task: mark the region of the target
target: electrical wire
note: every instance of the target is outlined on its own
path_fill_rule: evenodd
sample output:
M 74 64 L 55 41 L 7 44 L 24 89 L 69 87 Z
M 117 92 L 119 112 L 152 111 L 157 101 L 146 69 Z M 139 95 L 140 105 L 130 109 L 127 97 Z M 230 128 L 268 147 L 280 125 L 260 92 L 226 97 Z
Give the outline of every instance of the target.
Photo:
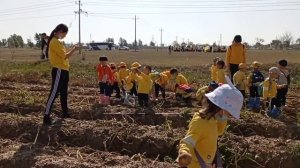
M 52 17 L 66 16 L 71 15 L 75 15 L 73 14 L 58 14 L 54 15 L 49 15 L 43 16 L 29 17 L 16 18 L 2 19 L 1 18 L 0 22 L 7 21 L 11 21 L 24 20 L 39 19 L 47 18 Z

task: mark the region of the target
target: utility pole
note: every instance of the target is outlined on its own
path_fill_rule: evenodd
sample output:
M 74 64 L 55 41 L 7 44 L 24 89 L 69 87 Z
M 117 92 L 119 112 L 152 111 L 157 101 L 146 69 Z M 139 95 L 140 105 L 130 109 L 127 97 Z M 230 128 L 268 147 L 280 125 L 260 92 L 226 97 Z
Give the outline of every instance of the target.
M 87 14 L 87 12 L 86 11 L 82 11 L 81 6 L 82 5 L 81 0 L 77 0 L 79 1 L 75 3 L 78 3 L 78 11 L 74 11 L 76 12 L 74 13 L 79 15 L 79 54 L 81 54 L 81 15 L 82 13 Z
M 137 51 L 137 47 L 136 34 L 136 14 L 135 16 L 135 53 Z
M 161 34 L 161 50 L 163 46 L 162 39 L 162 33 L 163 29 L 161 29 L 163 28 L 159 29 Z

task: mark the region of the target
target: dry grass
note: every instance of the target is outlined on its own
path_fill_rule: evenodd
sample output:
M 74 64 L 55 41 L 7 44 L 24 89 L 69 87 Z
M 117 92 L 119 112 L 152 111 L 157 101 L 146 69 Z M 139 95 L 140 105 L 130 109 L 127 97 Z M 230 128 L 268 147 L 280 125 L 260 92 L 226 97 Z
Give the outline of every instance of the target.
M 155 50 L 148 49 L 142 50 L 136 52 L 132 51 L 83 51 L 82 55 L 77 54 L 72 58 L 72 62 L 77 62 L 81 60 L 84 55 L 85 61 L 83 62 L 90 63 L 97 63 L 99 55 L 107 55 L 110 61 L 118 63 L 118 62 L 123 61 L 129 63 L 136 61 L 145 64 L 156 66 L 186 66 L 184 67 L 193 66 L 204 65 L 212 63 L 212 58 L 217 56 L 223 58 L 225 57 L 225 53 L 210 53 L 188 52 L 173 52 L 172 55 L 169 55 L 167 50 Z M 264 50 L 265 51 L 257 50 L 249 50 L 247 53 L 247 62 L 250 63 L 255 60 L 260 61 L 266 64 L 274 64 L 277 60 L 285 58 L 291 63 L 300 63 L 300 51 L 286 51 Z M 0 60 L 19 61 L 39 61 L 40 50 L 34 49 L 16 49 L 0 48 Z

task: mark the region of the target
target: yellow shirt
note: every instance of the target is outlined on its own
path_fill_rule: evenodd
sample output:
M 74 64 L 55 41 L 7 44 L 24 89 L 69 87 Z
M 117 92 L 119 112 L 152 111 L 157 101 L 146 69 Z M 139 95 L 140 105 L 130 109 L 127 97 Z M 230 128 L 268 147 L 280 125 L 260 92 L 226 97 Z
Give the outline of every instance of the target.
M 237 44 L 233 44 L 229 47 L 228 47 L 226 55 L 226 65 L 233 64 L 247 63 L 246 62 L 246 50 L 244 45 L 240 43 L 235 43 Z
M 163 73 L 161 73 L 159 78 L 155 80 L 155 83 L 159 84 L 159 85 L 164 87 L 167 83 L 169 79 L 167 75 Z
M 247 78 L 245 72 L 243 72 L 239 70 L 239 71 L 236 72 L 233 77 L 233 84 L 240 90 L 246 90 Z
M 175 81 L 177 82 L 175 83 L 179 85 L 184 84 L 188 84 L 188 82 L 186 78 L 181 74 L 178 74 L 176 77 Z
M 169 78 L 171 77 L 170 71 L 165 71 L 161 73 L 165 75 Z
M 196 95 L 196 97 L 197 101 L 201 101 L 204 96 L 208 91 L 208 86 L 203 86 L 205 87 L 201 87 L 201 88 L 197 90 Z
M 124 80 L 128 75 L 129 77 L 130 70 L 125 68 L 120 68 L 118 72 L 119 76 L 120 81 L 121 80 Z
M 49 47 L 49 55 L 50 63 L 51 63 L 53 67 L 64 70 L 69 71 L 69 67 L 70 67 L 69 63 L 69 59 L 67 58 L 66 57 L 66 49 L 62 43 L 56 38 L 54 36 L 50 42 Z
M 217 66 L 216 65 L 212 65 L 210 69 L 211 73 L 211 79 L 212 81 L 216 81 L 217 79 Z
M 138 75 L 136 75 L 136 79 L 138 83 L 138 87 L 137 92 L 140 93 L 145 94 L 149 94 L 152 88 L 153 83 L 151 79 L 150 75 L 147 75 L 143 73 L 142 73 Z
M 205 119 L 202 119 L 199 114 L 200 113 L 195 113 L 189 125 L 189 129 L 185 137 L 180 141 L 179 152 L 180 153 L 188 153 L 192 155 L 192 160 L 190 165 L 188 165 L 188 168 L 199 168 L 200 166 L 197 157 L 195 156 L 194 149 L 195 148 L 198 152 L 202 158 L 207 164 L 211 164 L 213 161 L 216 153 L 217 147 L 217 142 L 218 136 L 223 134 L 225 130 L 227 123 L 227 121 L 222 122 L 218 121 L 213 117 L 209 120 Z
M 226 74 L 224 69 L 217 69 L 217 78 L 216 83 L 223 83 L 223 84 L 227 83 L 225 79 L 225 74 Z
M 134 83 L 136 79 L 136 74 L 132 72 L 131 71 L 127 77 L 126 77 L 124 81 L 126 81 L 124 83 L 126 91 L 128 91 L 132 89 L 134 85 Z
M 268 77 L 263 83 L 263 98 L 265 99 L 269 98 L 273 98 L 276 97 L 277 91 L 277 84 L 274 80 L 270 80 Z
M 113 73 L 114 77 L 114 82 L 116 82 L 120 83 L 121 81 L 120 80 L 118 71 L 114 71 Z

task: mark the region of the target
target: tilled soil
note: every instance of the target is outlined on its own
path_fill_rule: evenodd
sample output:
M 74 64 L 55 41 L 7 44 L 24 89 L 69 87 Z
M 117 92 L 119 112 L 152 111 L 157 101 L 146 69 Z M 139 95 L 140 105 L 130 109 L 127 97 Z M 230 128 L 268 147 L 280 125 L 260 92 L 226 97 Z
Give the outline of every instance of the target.
M 177 156 L 177 146 L 181 138 L 185 135 L 189 119 L 200 107 L 187 108 L 173 100 L 164 103 L 158 102 L 154 104 L 151 113 L 146 110 L 122 105 L 121 101 L 114 99 L 110 107 L 98 105 L 97 94 L 98 89 L 91 86 L 82 86 L 71 83 L 69 95 L 71 119 L 60 119 L 60 106 L 55 104 L 53 117 L 57 120 L 51 128 L 42 126 L 42 115 L 49 90 L 48 82 L 43 80 L 21 76 L 19 81 L 6 77 L 1 77 L 0 89 L 0 167 L 178 167 L 174 162 Z M 300 166 L 299 160 L 300 156 L 300 131 L 297 114 L 300 95 L 293 91 L 289 95 L 288 105 L 279 119 L 275 120 L 258 113 L 242 112 L 241 121 L 230 120 L 227 132 L 220 140 L 220 148 L 224 158 L 225 167 L 282 167 L 295 168 Z M 167 94 L 171 100 L 172 95 Z

